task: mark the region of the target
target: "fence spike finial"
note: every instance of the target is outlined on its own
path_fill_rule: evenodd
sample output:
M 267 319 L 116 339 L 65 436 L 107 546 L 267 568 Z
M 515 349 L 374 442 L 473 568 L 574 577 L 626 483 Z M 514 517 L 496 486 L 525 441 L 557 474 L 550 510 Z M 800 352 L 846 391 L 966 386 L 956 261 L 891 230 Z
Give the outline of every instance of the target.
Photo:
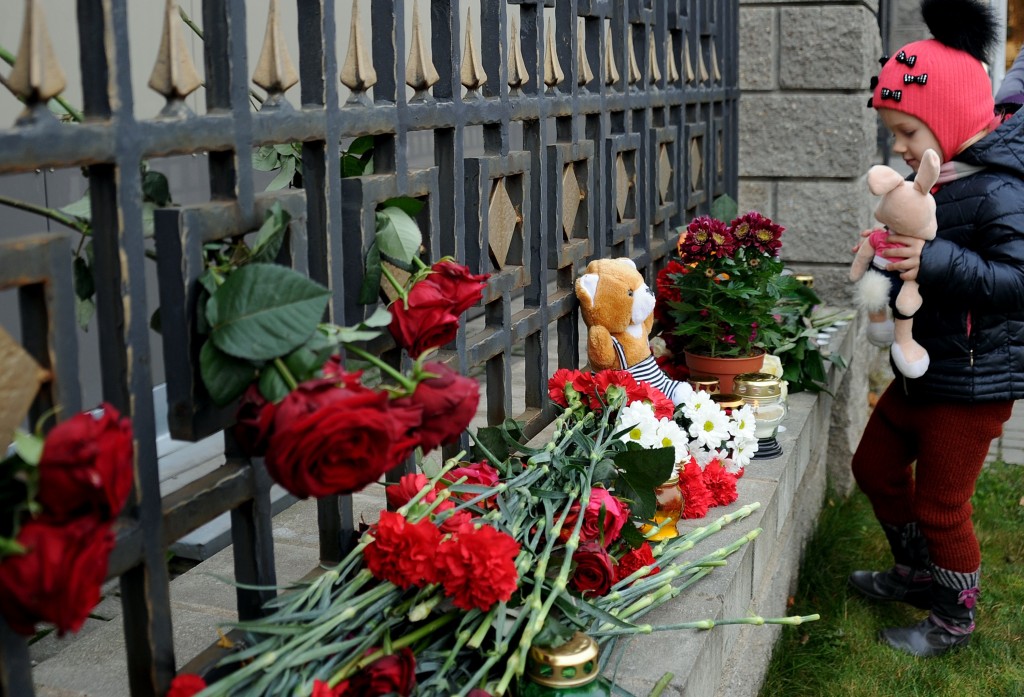
M 564 73 L 560 65 L 555 48 L 554 35 L 554 28 L 549 24 L 546 39 L 544 74 L 544 83 L 550 89 L 555 89 L 560 82 L 564 79 Z
M 166 0 L 163 29 L 156 61 L 148 83 L 152 89 L 166 98 L 169 103 L 182 100 L 202 85 L 202 80 L 196 70 L 181 31 L 181 22 L 176 3 L 172 0 Z
M 581 21 L 578 33 L 578 48 L 577 52 L 578 74 L 578 86 L 583 87 L 592 81 L 594 77 L 593 72 L 587 57 L 584 26 Z
M 612 35 L 611 27 L 609 25 L 606 32 L 605 49 L 605 84 L 611 86 L 619 81 L 620 75 L 618 71 L 613 48 Z
M 671 84 L 679 81 L 680 77 L 675 56 L 674 42 L 671 33 L 668 36 L 666 52 L 667 54 L 667 81 Z
M 24 18 L 20 43 L 14 66 L 6 82 L 9 89 L 30 106 L 36 103 L 44 103 L 61 93 L 66 85 L 66 77 L 56 57 L 47 27 L 42 6 L 37 0 L 26 0 Z
M 341 71 L 340 81 L 354 93 L 349 101 L 361 101 L 360 97 L 377 82 L 377 76 L 372 61 L 363 42 L 359 16 L 359 0 L 353 0 L 350 24 L 349 44 L 344 64 Z
M 468 90 L 474 93 L 487 82 L 488 76 L 482 65 L 480 53 L 477 48 L 472 29 L 472 11 L 471 6 L 467 11 L 467 15 L 465 35 L 465 45 L 460 72 L 461 84 Z
M 628 84 L 633 85 L 642 79 L 635 53 L 633 37 L 633 33 L 631 28 L 627 30 L 628 74 Z
M 662 76 L 658 62 L 658 58 L 654 36 L 654 32 L 652 30 L 649 34 L 649 39 L 648 46 L 649 50 L 648 61 L 649 62 L 648 79 L 649 83 L 654 84 L 660 82 Z
M 426 45 L 423 39 L 419 10 L 419 0 L 414 0 L 413 5 L 412 32 L 409 57 L 407 62 L 406 77 L 406 84 L 415 90 L 418 96 L 439 81 L 440 77 L 433 64 L 431 58 L 426 51 Z
M 280 28 L 277 0 L 271 0 L 269 8 L 266 31 L 262 48 L 253 77 L 253 82 L 267 91 L 270 96 L 265 104 L 279 101 L 282 94 L 299 81 L 299 77 L 290 56 Z
M 528 83 L 530 78 L 522 51 L 519 36 L 519 29 L 517 20 L 513 16 L 509 38 L 510 47 L 509 54 L 508 77 L 508 84 L 511 89 L 516 90 Z
M 703 47 L 698 43 L 697 60 L 697 71 L 700 83 L 706 83 L 710 78 L 703 55 Z
M 711 69 L 714 82 L 718 83 L 722 81 L 722 75 L 719 66 L 719 61 L 718 59 L 716 45 L 714 37 L 711 37 L 710 44 L 710 58 L 712 65 Z
M 688 37 L 684 37 L 684 44 L 683 48 L 684 58 L 684 71 L 687 84 L 688 83 L 693 83 L 696 77 L 694 71 L 688 39 Z

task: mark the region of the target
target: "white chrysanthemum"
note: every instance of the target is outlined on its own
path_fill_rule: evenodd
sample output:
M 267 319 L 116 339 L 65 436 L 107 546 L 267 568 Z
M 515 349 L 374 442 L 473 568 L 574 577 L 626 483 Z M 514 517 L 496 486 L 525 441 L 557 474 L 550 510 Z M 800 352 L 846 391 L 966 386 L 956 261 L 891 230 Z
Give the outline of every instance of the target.
M 692 390 L 684 398 L 682 406 L 682 415 L 688 422 L 693 422 L 700 411 L 710 406 L 717 408 L 717 404 L 711 399 L 711 395 L 707 392 L 702 390 Z
M 722 460 L 729 454 L 724 451 L 713 449 L 708 449 L 701 445 L 697 440 L 690 441 L 690 453 L 696 462 L 702 470 L 706 468 L 708 464 L 715 460 Z
M 688 439 L 685 431 L 674 421 L 666 417 L 661 419 L 658 424 L 657 431 L 660 441 L 659 447 L 673 447 L 675 450 L 675 462 L 682 462 L 688 459 L 689 455 Z
M 621 408 L 616 426 L 616 430 L 630 429 L 621 435 L 621 440 L 628 442 L 635 442 L 645 448 L 656 448 L 661 447 L 661 438 L 658 431 L 659 424 L 650 405 L 640 400 Z
M 689 435 L 705 447 L 713 450 L 721 447 L 722 443 L 729 437 L 729 417 L 713 401 L 696 412 L 689 427 Z
M 753 409 L 750 405 L 744 404 L 741 408 L 732 410 L 729 431 L 730 435 L 736 439 L 751 439 L 755 438 L 755 430 L 756 424 Z
M 736 474 L 747 466 L 758 449 L 758 443 L 756 438 L 738 438 L 728 442 L 727 446 L 733 455 L 728 462 L 723 462 L 727 471 L 732 474 Z

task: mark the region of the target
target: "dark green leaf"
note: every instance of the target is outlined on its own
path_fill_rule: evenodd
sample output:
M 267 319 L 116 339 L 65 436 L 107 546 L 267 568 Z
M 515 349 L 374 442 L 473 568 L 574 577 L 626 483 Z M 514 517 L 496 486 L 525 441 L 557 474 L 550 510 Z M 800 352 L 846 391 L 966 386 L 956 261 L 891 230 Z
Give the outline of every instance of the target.
M 374 140 L 373 136 L 368 135 L 356 138 L 345 151 L 346 154 L 354 156 L 361 156 L 372 153 L 374 146 Z
M 252 248 L 250 259 L 254 263 L 271 263 L 276 259 L 284 240 L 287 227 L 291 217 L 289 213 L 283 210 L 279 202 L 275 202 L 267 213 L 264 221 L 258 232 Z
M 272 171 L 280 168 L 280 157 L 273 146 L 262 146 L 253 152 L 252 161 L 254 169 L 261 171 Z
M 203 382 L 213 401 L 219 406 L 225 406 L 238 398 L 256 377 L 256 371 L 251 363 L 231 357 L 216 348 L 211 340 L 206 340 L 200 351 L 200 371 Z
M 649 519 L 654 516 L 656 507 L 655 488 L 665 482 L 671 476 L 675 463 L 675 452 L 673 447 L 666 448 L 639 450 L 627 450 L 615 454 L 613 459 L 620 470 L 619 479 L 616 486 L 623 496 L 633 501 L 632 512 L 643 519 Z
M 86 300 L 91 299 L 95 291 L 95 285 L 92 271 L 86 259 L 81 256 L 75 256 L 73 264 L 73 278 L 75 294 L 80 300 Z
M 263 397 L 269 401 L 276 403 L 281 401 L 290 391 L 287 383 L 274 364 L 269 364 L 261 371 L 259 379 L 259 390 Z
M 78 200 L 59 209 L 58 210 L 66 214 L 85 221 L 91 221 L 91 204 L 89 192 L 88 191 Z
M 150 329 L 158 334 L 162 333 L 162 329 L 160 309 L 158 306 L 153 312 L 150 319 L 149 324 Z
M 281 157 L 281 169 L 279 172 L 266 188 L 266 191 L 274 191 L 282 189 L 290 184 L 296 172 L 297 160 L 293 157 Z
M 159 172 L 149 170 L 144 173 L 142 182 L 143 200 L 152 203 L 158 207 L 164 207 L 170 205 L 172 201 L 169 189 L 169 185 L 167 177 L 163 174 Z
M 507 460 L 511 453 L 502 428 L 497 426 L 478 428 L 474 437 L 473 451 L 475 460 L 490 460 L 494 462 L 501 462 Z M 484 450 L 477 446 L 481 446 Z
M 533 645 L 545 648 L 551 648 L 559 646 L 566 643 L 576 632 L 576 628 L 567 626 L 560 621 L 556 615 L 552 613 L 547 616 L 541 630 L 536 636 L 533 641 Z
M 336 350 L 336 344 L 328 339 L 322 332 L 316 331 L 304 345 L 300 347 L 284 358 L 285 365 L 297 382 L 303 382 L 312 378 L 328 358 Z
M 235 357 L 258 361 L 284 356 L 302 345 L 316 329 L 323 316 L 330 294 L 328 289 L 293 270 L 270 264 L 250 264 L 233 271 L 206 304 L 206 318 L 211 326 L 211 337 L 219 349 Z
M 91 299 L 82 300 L 76 296 L 75 301 L 76 320 L 80 328 L 87 331 L 92 318 L 95 312 L 95 302 Z
M 722 195 L 713 201 L 710 211 L 711 216 L 724 222 L 728 223 L 738 216 L 738 203 L 728 195 Z
M 361 304 L 371 304 L 377 302 L 379 296 L 381 280 L 383 272 L 379 248 L 375 240 L 368 250 L 365 262 L 365 271 L 358 301 Z
M 635 525 L 627 524 L 622 527 L 620 539 L 624 541 L 631 549 L 635 549 L 639 547 L 645 542 L 647 541 L 642 532 Z
M 411 197 L 397 197 L 395 198 L 387 199 L 378 206 L 379 209 L 385 209 L 389 207 L 396 207 L 402 210 L 410 216 L 414 217 L 419 214 L 425 205 L 424 201 L 420 199 Z
M 422 241 L 422 234 L 414 219 L 401 208 L 391 206 L 378 211 L 378 225 L 376 238 L 381 254 L 398 260 L 404 263 L 409 263 L 418 254 Z

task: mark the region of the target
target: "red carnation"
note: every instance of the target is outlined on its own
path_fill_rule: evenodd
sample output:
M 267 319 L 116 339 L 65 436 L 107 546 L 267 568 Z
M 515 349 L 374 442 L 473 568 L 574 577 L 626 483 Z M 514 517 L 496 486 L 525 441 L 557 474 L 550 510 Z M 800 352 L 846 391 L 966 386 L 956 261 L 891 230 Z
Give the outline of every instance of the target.
M 383 510 L 379 521 L 373 530 L 374 541 L 362 551 L 368 568 L 375 578 L 392 582 L 401 589 L 416 586 L 420 587 L 439 581 L 435 560 L 441 540 L 441 532 L 428 518 L 416 523 L 410 523 L 403 515 Z
M 105 579 L 109 557 L 114 545 L 114 536 L 109 525 L 91 517 L 81 517 L 58 524 L 41 520 L 28 520 L 20 530 L 17 541 L 27 552 L 5 557 L 0 565 L 0 612 L 14 631 L 26 636 L 33 636 L 37 622 L 50 622 L 56 626 L 60 635 L 78 630 L 100 599 L 100 587 Z
M 469 610 L 475 608 L 486 611 L 499 601 L 507 601 L 517 589 L 518 576 L 514 561 L 521 547 L 512 537 L 487 525 L 476 528 L 472 525 L 464 525 L 453 538 L 440 546 L 438 557 L 441 579 L 446 595 L 452 598 L 453 604 L 460 609 Z
M 102 413 L 95 417 L 89 412 L 79 413 L 54 427 L 45 438 L 39 466 L 39 489 L 37 497 L 48 517 L 54 520 L 65 521 L 83 513 L 94 513 L 104 520 L 110 520 L 121 512 L 130 494 L 134 479 L 132 434 L 129 420 L 121 417 L 118 411 L 111 405 L 104 403 L 101 407 Z
M 462 375 L 440 363 L 425 363 L 423 369 L 435 376 L 420 381 L 411 395 L 395 400 L 396 403 L 407 403 L 417 405 L 422 408 L 422 424 L 416 433 L 424 454 L 440 446 L 455 442 L 466 429 L 475 416 L 479 402 L 479 385 L 476 380 Z
M 633 401 L 641 401 L 647 403 L 652 407 L 655 418 L 659 419 L 664 418 L 672 419 L 675 409 L 675 404 L 662 392 L 649 383 L 645 382 L 639 382 L 635 390 L 630 390 L 630 404 Z
M 638 547 L 629 551 L 619 559 L 616 569 L 616 583 L 621 581 L 643 567 L 648 566 L 652 567 L 647 575 L 655 573 L 659 570 L 655 565 L 655 560 L 650 546 L 646 541 Z
M 692 456 L 680 474 L 680 485 L 683 492 L 684 501 L 683 518 L 688 519 L 702 518 L 706 515 L 713 502 L 712 494 L 704 483 L 702 470 Z
M 349 683 L 346 679 L 333 688 L 329 687 L 329 683 L 315 679 L 312 692 L 310 697 L 342 697 L 348 694 Z
M 166 697 L 192 697 L 200 692 L 208 686 L 204 679 L 200 675 L 184 673 L 176 675 L 173 679 L 167 692 Z
M 416 447 L 418 440 L 412 432 L 420 425 L 420 412 L 409 405 L 390 404 L 386 393 L 363 389 L 340 388 L 325 380 L 305 382 L 288 394 L 277 408 L 266 456 L 266 466 L 272 477 L 290 492 L 301 498 L 350 493 L 361 489 L 404 460 Z
M 738 499 L 737 487 L 737 477 L 727 471 L 720 461 L 716 459 L 711 462 L 704 468 L 702 477 L 705 485 L 711 493 L 714 506 L 729 505 Z
M 575 565 L 570 581 L 570 587 L 584 597 L 603 596 L 609 592 L 616 579 L 614 562 L 603 547 L 597 541 L 591 541 L 581 545 L 579 549 L 573 554 L 573 561 Z
M 489 274 L 472 275 L 468 268 L 450 261 L 443 260 L 434 264 L 431 268 L 434 273 L 427 278 L 434 283 L 450 301 L 452 314 L 459 316 L 482 299 L 482 292 L 486 285 Z
M 405 299 L 398 299 L 390 305 L 392 319 L 389 328 L 398 345 L 405 349 L 412 357 L 416 358 L 429 349 L 440 347 L 454 340 L 456 336 L 459 324 L 458 316 L 454 313 L 451 301 L 437 285 L 428 278 L 414 285 Z

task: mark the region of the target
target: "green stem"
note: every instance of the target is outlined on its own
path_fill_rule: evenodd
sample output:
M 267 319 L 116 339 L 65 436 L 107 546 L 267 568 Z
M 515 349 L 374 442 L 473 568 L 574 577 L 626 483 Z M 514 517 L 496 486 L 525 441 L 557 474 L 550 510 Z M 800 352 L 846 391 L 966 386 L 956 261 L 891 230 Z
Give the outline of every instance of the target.
M 342 343 L 345 350 L 369 362 L 398 382 L 401 387 L 410 394 L 415 390 L 417 383 L 411 380 L 399 371 L 376 356 L 352 344 Z
M 398 294 L 400 299 L 404 302 L 408 295 L 404 287 L 393 275 L 388 269 L 387 267 L 382 265 L 381 268 L 382 273 L 385 278 L 392 286 Z
M 298 384 L 296 380 L 281 358 L 275 358 L 273 362 L 275 368 L 284 380 L 290 390 L 294 390 L 297 388 Z
M 89 235 L 90 231 L 87 225 L 71 216 L 62 213 L 54 209 L 36 205 L 15 199 L 6 196 L 0 195 L 0 205 L 5 205 L 22 210 L 40 215 L 73 229 L 83 235 Z
M 199 39 L 205 41 L 204 33 L 201 28 L 197 25 L 183 9 L 179 5 L 179 15 L 184 23 L 194 32 Z M 262 104 L 264 100 L 257 92 L 250 88 L 249 93 L 250 98 L 254 99 L 258 104 Z

